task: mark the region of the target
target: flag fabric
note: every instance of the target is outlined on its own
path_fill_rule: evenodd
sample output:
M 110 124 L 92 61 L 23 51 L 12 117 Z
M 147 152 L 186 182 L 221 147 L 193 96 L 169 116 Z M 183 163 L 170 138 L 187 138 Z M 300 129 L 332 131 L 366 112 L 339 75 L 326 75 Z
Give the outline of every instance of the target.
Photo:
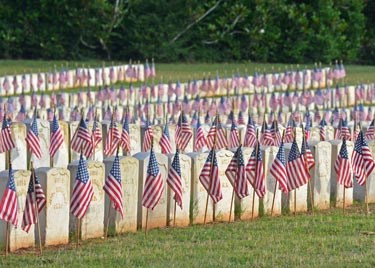
M 70 206 L 70 210 L 73 215 L 79 219 L 82 219 L 85 215 L 91 202 L 92 198 L 94 194 L 93 187 L 87 168 L 87 164 L 83 157 L 83 154 L 81 154 L 78 166 L 78 170 L 76 176 L 72 194 Z
M 148 164 L 147 175 L 145 180 L 142 201 L 142 205 L 147 208 L 153 210 L 160 200 L 162 196 L 164 188 L 164 184 L 158 164 L 156 158 L 155 153 L 151 147 L 149 162 Z
M 335 139 L 340 139 L 340 140 L 345 138 L 346 140 L 350 140 L 351 137 L 349 128 L 348 128 L 346 120 L 343 120 L 342 117 L 339 123 L 339 126 L 336 131 L 336 135 Z
M 310 175 L 307 169 L 303 159 L 299 151 L 299 149 L 295 139 L 294 140 L 291 149 L 289 153 L 287 165 L 286 164 L 288 183 L 288 191 L 291 191 L 302 186 L 303 185 L 307 183 L 310 178 Z
M 131 150 L 130 138 L 129 125 L 128 120 L 128 116 L 126 115 L 124 119 L 123 125 L 122 128 L 121 141 L 121 145 L 124 151 L 126 152 L 130 152 Z
M 242 147 L 243 146 L 240 146 L 235 153 L 225 172 L 225 173 L 235 192 L 238 198 L 241 199 L 249 195 L 248 183 L 247 182 L 246 169 L 243 156 Z
M 64 138 L 62 130 L 60 127 L 55 114 L 54 115 L 51 128 L 51 136 L 49 152 L 51 157 L 53 158 L 63 143 L 64 142 Z
M 176 127 L 175 137 L 176 145 L 181 151 L 184 151 L 185 150 L 193 135 L 193 133 L 189 125 L 185 114 L 183 113 L 181 113 L 178 123 Z
M 264 119 L 263 124 L 263 126 L 262 127 L 260 141 L 262 145 L 268 146 L 272 146 L 274 145 L 274 141 L 273 136 L 270 130 L 267 125 L 267 123 Z
M 285 136 L 284 139 L 286 143 L 292 143 L 294 138 L 294 122 L 291 118 L 288 122 L 285 132 Z
M 153 138 L 153 131 L 150 123 L 148 119 L 147 118 L 146 122 L 144 138 L 143 143 L 143 151 L 146 152 L 151 149 L 152 142 Z
M 326 139 L 326 134 L 325 127 L 327 124 L 324 118 L 320 121 L 319 126 L 319 131 L 320 141 L 325 141 Z
M 169 130 L 167 122 L 164 127 L 162 135 L 160 139 L 159 144 L 161 146 L 161 150 L 162 154 L 169 154 L 173 151 L 172 150 L 170 139 L 170 137 Z
M 201 127 L 199 116 L 198 116 L 197 120 L 196 131 L 195 142 L 194 147 L 195 151 L 198 151 L 206 145 L 206 139 L 203 132 L 202 125 Z
M 375 163 L 373 159 L 372 154 L 365 138 L 362 131 L 360 131 L 355 144 L 354 149 L 351 160 L 352 160 L 353 171 L 356 179 L 359 185 L 364 185 L 367 179 L 370 175 L 375 167 Z
M 352 188 L 353 186 L 353 173 L 350 162 L 347 149 L 346 141 L 347 140 L 343 139 L 340 151 L 335 162 L 334 168 L 336 173 L 338 183 L 346 188 Z
M 221 186 L 219 176 L 218 164 L 215 151 L 211 150 L 207 158 L 205 163 L 199 176 L 199 180 L 211 198 L 214 204 L 218 202 L 223 198 L 221 190 Z
M 270 170 L 271 175 L 274 177 L 279 184 L 279 188 L 282 192 L 287 193 L 288 191 L 287 181 L 288 181 L 287 177 L 286 162 L 285 151 L 284 144 L 285 143 L 281 142 L 278 152 L 276 156 L 276 157 L 271 165 Z
M 92 134 L 92 139 L 93 149 L 97 147 L 98 145 L 102 140 L 102 136 L 100 128 L 99 129 L 97 119 L 96 117 L 93 123 Z
M 37 220 L 36 205 L 38 209 L 39 214 L 46 205 L 46 198 L 39 180 L 37 176 L 35 175 L 35 171 L 33 170 L 30 178 L 27 195 L 26 196 L 26 201 L 23 215 L 22 224 L 22 229 L 28 233 L 32 225 L 37 223 L 38 219 Z M 34 177 L 35 179 L 35 193 L 34 190 Z
M 263 198 L 266 192 L 265 185 L 265 180 L 263 167 L 262 154 L 260 148 L 260 144 L 258 141 L 257 144 L 252 153 L 246 167 L 247 174 L 247 178 L 250 183 L 254 189 L 259 198 Z
M 169 170 L 167 179 L 167 183 L 169 187 L 170 187 L 174 194 L 173 198 L 180 207 L 182 210 L 182 184 L 181 168 L 180 163 L 179 151 L 177 150 L 173 159 L 171 167 Z
M 375 119 L 373 119 L 370 124 L 366 132 L 365 136 L 367 140 L 375 140 Z
M 81 117 L 80 123 L 73 136 L 71 142 L 72 149 L 80 154 L 82 150 L 82 152 L 84 156 L 89 157 L 92 155 L 94 147 L 93 146 L 93 141 L 83 117 Z
M 256 135 L 255 124 L 250 115 L 249 115 L 247 127 L 244 139 L 244 146 L 247 147 L 255 147 L 256 141 Z
M 31 153 L 35 155 L 36 157 L 40 159 L 42 157 L 41 152 L 40 142 L 39 138 L 39 134 L 37 124 L 36 115 L 34 115 L 31 126 L 28 131 L 26 137 L 26 142 L 29 149 Z
M 226 137 L 225 133 L 218 116 L 217 116 L 214 121 L 210 129 L 206 139 L 208 148 L 210 149 L 222 149 L 226 147 L 227 143 Z M 214 147 L 215 139 L 216 137 L 216 144 L 215 148 L 212 147 Z
M 9 173 L 9 179 L 1 200 L 0 203 L 0 219 L 10 223 L 17 227 L 18 223 L 18 219 L 17 215 L 18 211 L 18 204 L 16 191 L 16 187 L 14 179 L 14 174 L 12 169 L 10 166 Z
M 229 141 L 229 148 L 234 148 L 239 146 L 240 145 L 240 141 L 239 137 L 238 128 L 236 124 L 234 119 L 233 118 L 232 122 L 230 134 Z
M 103 188 L 105 192 L 108 196 L 112 203 L 112 206 L 121 216 L 123 218 L 123 193 L 122 188 L 121 175 L 119 157 L 120 156 L 116 155 L 111 169 L 107 177 L 104 185 Z
M 273 141 L 273 146 L 280 146 L 281 140 L 281 136 L 279 131 L 278 124 L 277 120 L 275 119 L 272 124 L 271 126 L 271 130 L 270 131 L 272 135 Z
M 312 153 L 307 142 L 305 137 L 303 137 L 302 142 L 301 151 L 301 155 L 304 160 L 304 161 L 307 166 L 308 170 L 311 170 L 315 165 L 315 161 Z
M 1 153 L 9 151 L 15 147 L 15 144 L 13 140 L 11 131 L 10 126 L 10 120 L 6 119 L 5 114 L 4 114 L 0 136 L 0 153 Z
M 117 127 L 117 123 L 115 122 L 113 117 L 110 126 L 109 131 L 106 138 L 104 153 L 106 156 L 110 156 L 114 154 L 121 140 L 121 136 L 119 131 Z

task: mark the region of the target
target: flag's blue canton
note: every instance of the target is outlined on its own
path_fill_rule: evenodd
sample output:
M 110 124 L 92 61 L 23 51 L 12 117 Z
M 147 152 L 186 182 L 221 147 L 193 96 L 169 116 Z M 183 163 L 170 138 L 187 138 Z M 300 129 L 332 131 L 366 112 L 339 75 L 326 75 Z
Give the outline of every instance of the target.
M 33 178 L 29 181 L 28 192 L 29 193 L 35 192 L 34 191 L 34 178 Z M 36 184 L 40 184 L 38 177 L 35 175 L 35 180 Z
M 179 151 L 176 151 L 176 153 L 172 163 L 172 167 L 177 173 L 181 178 L 181 169 L 179 157 Z
M 298 158 L 300 158 L 300 153 L 298 147 L 298 146 L 295 140 L 294 140 L 292 144 L 292 146 L 289 154 L 288 159 L 289 162 L 293 161 Z
M 87 129 L 87 126 L 84 120 L 82 119 L 84 118 L 81 118 L 79 127 L 81 127 L 85 129 Z
M 59 128 L 58 122 L 55 115 L 54 116 L 52 124 L 52 132 L 55 133 Z
M 120 167 L 119 158 L 117 155 L 114 160 L 112 168 L 110 172 L 112 176 L 116 179 L 117 182 L 121 183 L 121 178 Z
M 276 157 L 285 167 L 286 165 L 285 152 L 284 143 L 281 143 L 279 150 Z
M 86 163 L 82 155 L 80 157 L 78 169 L 77 176 L 76 176 L 78 180 L 85 184 L 87 183 L 89 179 L 89 174 L 86 165 Z
M 199 117 L 197 117 L 197 122 L 196 129 L 197 129 L 201 126 Z
M 26 110 L 23 104 L 22 106 L 21 104 L 20 113 L 26 113 Z
M 163 129 L 163 133 L 169 140 L 170 136 L 169 131 L 168 124 L 165 124 L 164 131 Z
M 188 123 L 188 122 L 187 118 L 185 114 L 183 114 L 182 117 L 182 123 Z
M 232 123 L 231 128 L 232 131 L 237 129 L 237 127 L 233 119 Z
M 322 119 L 319 124 L 322 128 L 323 127 L 327 125 L 326 121 L 324 120 L 326 119 Z
M 9 177 L 10 177 L 7 187 L 11 190 L 16 192 L 16 187 L 14 179 L 14 173 L 12 169 L 10 169 L 9 172 Z
M 248 124 L 251 125 L 253 124 L 252 118 L 250 114 L 248 117 Z
M 343 143 L 340 150 L 340 157 L 344 159 L 349 159 L 348 156 L 347 148 L 346 144 L 346 140 L 344 138 Z
M 148 166 L 148 171 L 146 172 L 154 177 L 156 177 L 158 175 L 159 171 L 158 163 L 157 163 L 155 154 L 152 149 L 150 153 L 150 158 Z
M 362 148 L 363 146 L 367 146 L 367 143 L 365 139 L 364 138 L 363 133 L 361 130 L 358 136 L 357 141 L 356 141 L 354 150 L 358 153 L 362 155 Z
M 213 156 L 214 158 L 213 166 L 218 166 L 216 155 L 214 150 L 211 150 L 206 161 L 206 163 L 210 162 L 211 163 Z
M 127 133 L 129 133 L 129 127 L 128 118 L 126 115 L 125 118 L 123 125 L 123 129 L 126 130 Z
M 245 165 L 243 156 L 242 147 L 241 147 L 237 150 L 236 154 L 235 158 L 236 157 L 238 162 L 238 166 L 243 166 Z
M 39 133 L 38 134 L 38 129 L 37 124 L 36 117 L 34 117 L 32 123 L 31 127 L 31 131 L 38 137 Z
M 8 119 L 5 118 L 5 115 L 4 118 L 4 119 L 2 123 L 2 130 L 6 129 L 9 125 L 9 123 L 10 123 Z

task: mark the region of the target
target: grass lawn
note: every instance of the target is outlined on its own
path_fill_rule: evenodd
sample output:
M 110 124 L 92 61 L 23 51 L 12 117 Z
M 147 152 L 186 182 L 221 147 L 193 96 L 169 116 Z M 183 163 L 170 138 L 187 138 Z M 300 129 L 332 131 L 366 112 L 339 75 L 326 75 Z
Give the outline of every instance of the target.
M 273 67 L 277 70 L 279 69 L 284 72 L 286 65 L 289 69 L 291 65 L 279 64 L 274 64 L 252 63 L 218 63 L 214 64 L 200 63 L 193 64 L 185 63 L 161 64 L 156 63 L 157 76 L 155 80 L 157 83 L 162 79 L 165 84 L 169 80 L 175 81 L 179 80 L 183 82 L 193 78 L 198 79 L 202 79 L 205 73 L 206 77 L 210 74 L 213 79 L 216 75 L 217 70 L 221 77 L 230 76 L 234 73 L 244 74 L 246 70 L 249 75 L 252 75 L 255 68 L 263 72 L 264 68 L 267 72 L 271 72 Z M 70 68 L 75 68 L 75 66 L 96 67 L 102 66 L 103 62 L 99 61 L 70 62 L 62 61 L 41 61 L 19 60 L 0 60 L 0 75 L 6 74 L 11 75 L 15 73 L 46 71 L 53 70 L 55 65 L 58 71 L 63 66 L 67 66 Z M 365 83 L 369 81 L 375 82 L 375 66 L 346 65 L 347 74 L 346 83 L 350 84 Z M 110 66 L 112 62 L 105 62 L 105 66 Z M 292 65 L 292 69 L 297 69 L 297 65 Z M 310 64 L 306 66 L 312 69 L 313 65 Z M 301 64 L 300 69 L 304 68 L 305 64 Z M 120 64 L 119 62 L 115 62 L 115 64 Z M 127 64 L 126 62 L 121 64 Z
M 10 255 L 7 259 L 1 256 L 0 267 L 375 267 L 375 214 L 365 216 L 362 212 L 362 207 L 357 205 L 348 209 L 346 216 L 339 209 L 317 212 L 313 216 L 303 214 L 295 216 L 265 217 L 253 221 L 192 226 L 185 228 L 170 228 L 150 230 L 146 238 L 143 232 L 132 233 L 111 237 L 106 241 L 102 239 L 95 239 L 83 242 L 77 250 L 74 244 L 62 247 L 49 248 L 45 250 L 42 257 L 36 256 L 32 250 L 19 251 Z M 375 211 L 375 205 L 371 205 L 370 210 Z

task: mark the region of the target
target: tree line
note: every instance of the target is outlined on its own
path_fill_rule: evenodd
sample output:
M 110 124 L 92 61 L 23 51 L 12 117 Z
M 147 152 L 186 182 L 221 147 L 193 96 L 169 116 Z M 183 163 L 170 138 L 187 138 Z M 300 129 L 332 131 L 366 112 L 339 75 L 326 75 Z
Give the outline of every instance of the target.
M 194 61 L 216 62 L 248 60 L 266 62 L 311 62 L 318 61 L 329 62 L 335 59 L 342 59 L 347 62 L 375 64 L 375 1 L 367 0 L 210 0 L 203 1 L 197 0 L 176 1 L 172 0 L 14 0 L 10 1 L 0 0 L 0 57 L 14 59 L 102 59 L 121 60 L 155 58 L 157 62 Z

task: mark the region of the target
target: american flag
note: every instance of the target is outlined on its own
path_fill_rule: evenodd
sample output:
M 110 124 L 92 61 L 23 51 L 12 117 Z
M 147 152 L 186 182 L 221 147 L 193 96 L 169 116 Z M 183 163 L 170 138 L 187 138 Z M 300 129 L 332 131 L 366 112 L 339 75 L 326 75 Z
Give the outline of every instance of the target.
M 105 192 L 108 196 L 112 203 L 112 207 L 118 212 L 119 212 L 122 218 L 123 218 L 123 195 L 121 177 L 120 166 L 119 157 L 120 156 L 116 155 L 111 169 L 103 187 L 103 188 Z
M 18 219 L 17 215 L 18 211 L 18 204 L 16 191 L 16 187 L 14 179 L 14 174 L 11 166 L 9 169 L 9 178 L 7 186 L 3 194 L 2 198 L 0 202 L 0 219 L 1 219 L 7 222 L 11 223 L 16 226 L 18 225 Z
M 149 161 L 148 166 L 146 179 L 145 179 L 143 195 L 142 200 L 142 205 L 147 208 L 153 210 L 160 200 L 162 196 L 164 188 L 164 184 L 158 164 L 156 158 L 155 154 L 152 148 L 151 148 Z
M 172 150 L 170 139 L 170 137 L 169 130 L 167 122 L 164 127 L 162 135 L 160 139 L 159 144 L 161 147 L 161 152 L 164 154 L 169 154 L 173 151 Z
M 151 124 L 148 119 L 146 120 L 145 131 L 143 143 L 143 151 L 146 152 L 151 149 L 153 137 L 154 137 L 152 128 Z
M 131 151 L 130 138 L 129 126 L 128 117 L 129 116 L 125 115 L 123 124 L 122 128 L 121 141 L 121 145 L 123 149 L 125 152 L 129 152 Z
M 270 168 L 270 172 L 271 174 L 279 184 L 279 188 L 282 192 L 286 193 L 288 192 L 287 181 L 286 161 L 284 144 L 285 143 L 281 142 L 278 152 Z
M 35 173 L 34 169 L 32 172 L 29 183 L 28 190 L 26 197 L 26 201 L 23 215 L 22 224 L 22 229 L 28 233 L 32 225 L 37 223 L 38 219 L 37 220 L 36 205 L 38 209 L 39 214 L 46 205 L 46 198 L 39 180 Z M 34 177 L 35 179 L 35 195 L 34 192 Z
M 359 185 L 364 185 L 366 181 L 366 180 L 370 175 L 375 167 L 375 163 L 371 152 L 362 131 L 360 131 L 357 139 L 355 143 L 354 150 L 352 156 L 352 163 L 354 174 L 357 180 Z
M 268 127 L 267 123 L 264 119 L 261 132 L 262 133 L 261 136 L 260 141 L 262 145 L 268 146 L 272 146 L 274 145 L 274 141 L 273 136 L 269 128 Z
M 286 143 L 292 143 L 294 138 L 294 130 L 295 124 L 293 120 L 294 119 L 289 119 L 288 123 L 286 128 L 285 135 L 284 139 Z
M 303 159 L 299 151 L 299 149 L 295 139 L 294 138 L 292 145 L 288 158 L 288 161 L 286 167 L 287 171 L 288 185 L 288 191 L 292 191 L 294 189 L 298 188 L 303 185 L 307 183 L 310 178 L 310 175 L 307 169 Z
M 176 145 L 181 151 L 185 150 L 193 135 L 193 133 L 189 125 L 185 114 L 182 112 L 179 118 L 178 123 L 176 127 L 175 137 Z
M 92 183 L 90 179 L 89 174 L 87 168 L 87 164 L 83 157 L 81 153 L 78 166 L 78 170 L 75 181 L 72 194 L 70 206 L 70 210 L 73 215 L 79 219 L 82 219 L 85 215 L 87 211 L 91 201 L 94 194 Z
M 255 147 L 256 141 L 256 134 L 254 121 L 252 119 L 250 115 L 249 115 L 247 127 L 244 139 L 244 146 L 247 147 Z
M 271 126 L 271 131 L 273 138 L 273 146 L 280 146 L 281 141 L 281 137 L 278 126 L 278 123 L 276 119 L 275 118 Z
M 262 154 L 260 148 L 260 144 L 258 141 L 257 144 L 252 153 L 246 167 L 246 171 L 248 172 L 247 177 L 248 180 L 253 187 L 255 191 L 259 198 L 263 198 L 266 192 L 265 185 L 265 180 L 263 167 Z
M 0 138 L 0 153 L 6 152 L 9 151 L 15 147 L 14 141 L 13 140 L 11 131 L 10 126 L 10 122 L 7 118 L 6 120 L 5 113 L 4 115 L 2 125 L 1 133 Z
M 93 149 L 97 147 L 100 143 L 102 140 L 102 136 L 100 128 L 98 126 L 97 115 L 93 123 L 92 134 L 92 139 Z
M 221 200 L 223 198 L 221 190 L 221 186 L 219 176 L 218 164 L 215 151 L 211 150 L 199 176 L 199 180 L 209 195 L 212 199 L 213 203 L 215 204 Z
M 334 167 L 336 174 L 338 183 L 342 185 L 344 185 L 345 188 L 349 188 L 353 187 L 353 173 L 348 155 L 347 147 L 345 138 L 343 139 L 339 154 L 336 159 Z
M 115 120 L 113 116 L 111 122 L 110 126 L 109 131 L 106 138 L 104 153 L 106 156 L 110 156 L 114 154 L 117 148 L 120 143 L 121 139 L 121 135 L 117 127 L 117 123 L 113 120 Z
M 174 197 L 173 198 L 180 207 L 182 210 L 182 189 L 183 185 L 182 183 L 181 168 L 180 164 L 179 151 L 177 150 L 174 157 L 171 167 L 169 170 L 167 179 L 167 183 L 171 189 L 174 193 Z
M 367 140 L 374 140 L 375 138 L 375 119 L 373 119 L 370 124 L 366 132 L 365 136 Z
M 341 118 L 339 124 L 338 129 L 337 127 L 335 139 L 340 139 L 340 140 L 345 138 L 346 140 L 350 140 L 351 137 L 349 129 L 347 125 L 347 122 Z
M 93 141 L 83 117 L 82 116 L 79 125 L 74 134 L 71 141 L 71 145 L 73 150 L 79 153 L 83 152 L 82 153 L 84 156 L 89 157 L 92 155 L 94 147 L 93 146 Z
M 64 142 L 64 138 L 63 133 L 60 127 L 55 114 L 54 114 L 51 131 L 51 138 L 49 152 L 51 157 L 53 158 L 63 143 Z
M 31 153 L 35 155 L 36 157 L 40 159 L 42 157 L 38 130 L 36 116 L 36 114 L 34 114 L 34 115 L 31 126 L 28 131 L 26 137 L 26 142 L 29 149 Z
M 319 129 L 320 141 L 324 141 L 326 140 L 326 136 L 325 127 L 327 124 L 324 118 L 320 121 L 319 125 Z
M 219 116 L 217 116 L 214 121 L 210 129 L 206 139 L 208 148 L 211 149 L 222 149 L 226 147 L 227 145 L 227 141 L 225 133 L 220 121 Z M 216 144 L 215 148 L 213 148 L 214 146 L 215 140 L 216 138 Z
M 229 148 L 234 148 L 239 146 L 240 145 L 240 141 L 239 136 L 238 129 L 234 119 L 233 118 L 232 122 L 230 134 L 229 141 Z
M 312 153 L 307 142 L 305 137 L 303 137 L 301 149 L 301 155 L 304 160 L 306 165 L 307 165 L 308 170 L 311 170 L 315 165 L 315 161 Z
M 195 151 L 198 151 L 206 145 L 206 139 L 203 132 L 202 126 L 201 126 L 199 117 L 198 115 L 196 129 L 196 134 L 194 147 Z
M 235 192 L 238 198 L 241 199 L 249 195 L 249 191 L 247 182 L 246 171 L 243 155 L 242 148 L 242 146 L 240 146 L 235 153 L 225 172 L 225 173 Z

